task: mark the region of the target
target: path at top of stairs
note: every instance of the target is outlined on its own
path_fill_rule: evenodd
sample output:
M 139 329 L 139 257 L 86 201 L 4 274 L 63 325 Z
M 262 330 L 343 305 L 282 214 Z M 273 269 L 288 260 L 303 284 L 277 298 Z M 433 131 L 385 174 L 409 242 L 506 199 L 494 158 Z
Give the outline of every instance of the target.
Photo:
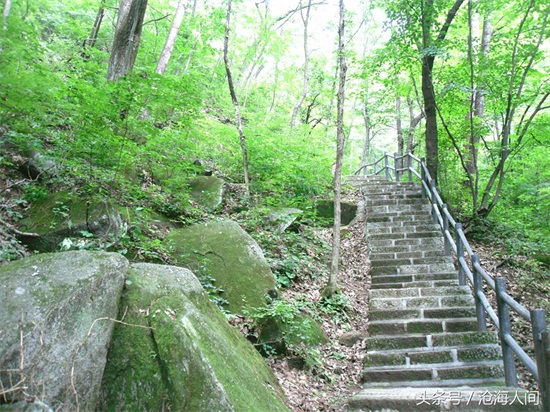
M 445 255 L 441 230 L 432 220 L 429 203 L 422 197 L 420 186 L 409 183 L 395 183 L 376 177 L 352 176 L 348 182 L 361 190 L 365 199 L 366 235 L 372 267 L 369 315 L 369 334 L 362 378 L 365 388 L 348 401 L 349 411 L 428 411 L 451 410 L 492 411 L 540 410 L 528 392 L 505 387 L 500 345 L 496 332 L 478 332 L 472 293 L 468 286 L 459 286 L 457 272 L 451 257 Z

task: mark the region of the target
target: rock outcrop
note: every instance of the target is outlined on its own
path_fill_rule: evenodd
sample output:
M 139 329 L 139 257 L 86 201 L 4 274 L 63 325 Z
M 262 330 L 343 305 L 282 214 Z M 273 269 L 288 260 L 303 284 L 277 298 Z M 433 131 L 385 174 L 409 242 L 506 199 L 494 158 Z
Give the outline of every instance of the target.
M 4 405 L 0 405 L 0 410 L 46 410 L 81 411 L 104 410 L 129 410 L 242 411 L 286 411 L 283 394 L 272 372 L 252 345 L 233 328 L 210 299 L 193 273 L 183 268 L 142 263 L 131 264 L 120 254 L 100 252 L 72 251 L 63 253 L 37 255 L 0 268 L 0 378 Z
M 189 184 L 191 188 L 191 196 L 201 206 L 210 211 L 216 210 L 222 202 L 224 189 L 224 181 L 214 176 L 198 176 L 190 180 Z
M 51 252 L 59 249 L 59 245 L 66 237 L 82 237 L 83 233 L 97 236 L 118 235 L 123 225 L 118 208 L 110 203 L 98 201 L 89 202 L 75 196 L 68 191 L 63 191 L 51 195 L 37 202 L 29 209 L 27 217 L 21 221 L 20 227 L 22 231 L 38 235 L 32 236 L 19 235 L 20 240 L 32 250 L 43 252 Z
M 223 297 L 229 302 L 228 310 L 233 313 L 240 313 L 246 308 L 261 307 L 265 306 L 270 297 L 275 297 L 277 293 L 276 288 L 277 282 L 259 246 L 235 221 L 214 221 L 208 223 L 195 225 L 181 229 L 171 231 L 164 240 L 165 244 L 170 250 L 171 256 L 178 265 L 184 266 L 190 269 L 199 276 L 207 275 L 215 279 L 216 286 L 224 290 Z

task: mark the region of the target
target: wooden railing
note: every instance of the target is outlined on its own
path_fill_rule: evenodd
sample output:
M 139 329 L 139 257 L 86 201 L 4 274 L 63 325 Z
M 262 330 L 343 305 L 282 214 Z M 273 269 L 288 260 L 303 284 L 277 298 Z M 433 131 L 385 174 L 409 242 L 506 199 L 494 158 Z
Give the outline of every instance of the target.
M 422 197 L 429 199 L 434 223 L 439 224 L 443 234 L 445 253 L 449 256 L 454 255 L 458 263 L 459 285 L 471 285 L 475 300 L 478 331 L 487 331 L 487 319 L 489 319 L 498 330 L 502 348 L 506 386 L 518 387 L 515 361 L 515 356 L 532 373 L 538 384 L 544 411 L 550 411 L 550 333 L 547 324 L 545 311 L 539 309 L 529 310 L 512 298 L 506 291 L 506 278 L 500 277 L 492 278 L 481 265 L 479 255 L 474 253 L 465 235 L 462 225 L 453 218 L 437 190 L 435 182 L 431 177 L 424 160 L 420 159 L 409 153 L 403 156 L 386 154 L 373 163 L 364 165 L 354 174 L 381 175 L 390 180 L 400 181 L 406 175 L 407 181 L 420 183 L 422 187 Z M 529 356 L 512 335 L 512 326 L 509 313 L 511 308 L 531 325 L 534 353 L 534 359 Z M 492 305 L 483 289 L 494 292 L 496 303 Z

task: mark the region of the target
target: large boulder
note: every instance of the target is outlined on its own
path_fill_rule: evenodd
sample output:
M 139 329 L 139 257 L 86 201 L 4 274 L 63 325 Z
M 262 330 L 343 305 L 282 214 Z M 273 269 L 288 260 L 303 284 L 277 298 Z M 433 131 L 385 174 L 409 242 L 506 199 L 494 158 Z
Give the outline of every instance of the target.
M 198 176 L 190 180 L 189 184 L 191 188 L 191 196 L 197 203 L 206 209 L 212 211 L 218 208 L 222 202 L 224 189 L 224 181 L 214 176 Z
M 223 296 L 228 302 L 228 310 L 233 313 L 241 313 L 244 308 L 264 307 L 269 299 L 277 295 L 276 287 L 277 282 L 259 246 L 235 221 L 215 221 L 172 231 L 166 237 L 164 241 L 169 248 L 171 256 L 178 265 L 184 266 L 190 269 L 199 276 L 206 275 L 215 279 L 216 286 L 224 290 Z
M 121 293 L 128 264 L 127 260 L 119 254 L 99 252 L 72 251 L 59 254 L 46 254 L 30 257 L 0 268 L 0 379 L 4 389 L 14 389 L 5 395 L 10 402 L 35 398 L 59 410 L 93 410 L 98 400 L 101 380 L 113 327 L 113 319 L 117 317 L 119 297 Z
M 121 306 L 125 323 L 116 326 L 103 381 L 102 400 L 98 410 L 129 411 L 158 411 L 162 410 L 187 411 L 286 411 L 281 390 L 272 372 L 254 348 L 228 324 L 224 316 L 209 299 L 196 277 L 189 271 L 182 268 L 141 263 L 131 265 Z
M 319 217 L 327 219 L 331 222 L 330 226 L 332 226 L 334 219 L 334 201 L 329 199 L 318 199 L 315 204 L 315 208 L 316 212 Z M 343 201 L 345 202 L 341 202 L 341 225 L 349 225 L 353 220 L 356 217 L 358 208 L 356 204 Z
M 36 236 L 19 235 L 20 240 L 32 250 L 43 252 L 51 252 L 59 249 L 59 245 L 66 237 L 80 237 L 89 233 L 96 236 L 117 235 L 121 229 L 123 224 L 118 208 L 106 202 L 98 201 L 89 202 L 74 195 L 67 190 L 50 195 L 34 204 L 28 211 L 28 216 L 20 222 L 20 228 L 22 232 L 35 234 Z

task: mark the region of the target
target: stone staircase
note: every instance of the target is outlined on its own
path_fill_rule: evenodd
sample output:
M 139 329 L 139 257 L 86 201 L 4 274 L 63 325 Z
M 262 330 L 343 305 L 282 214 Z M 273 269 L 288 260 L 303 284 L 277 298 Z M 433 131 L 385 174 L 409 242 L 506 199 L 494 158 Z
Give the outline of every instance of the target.
M 443 238 L 439 227 L 433 223 L 428 202 L 421 198 L 420 186 L 409 183 L 395 183 L 376 177 L 353 176 L 348 183 L 360 188 L 365 197 L 366 234 L 372 266 L 371 275 L 369 334 L 363 372 L 364 389 L 348 401 L 348 411 L 477 410 L 481 411 L 522 410 L 539 410 L 531 405 L 521 405 L 521 401 L 510 405 L 502 403 L 518 396 L 525 401 L 526 392 L 505 388 L 500 346 L 496 332 L 477 332 L 473 297 L 468 286 L 459 286 L 457 273 L 451 257 L 445 256 Z

